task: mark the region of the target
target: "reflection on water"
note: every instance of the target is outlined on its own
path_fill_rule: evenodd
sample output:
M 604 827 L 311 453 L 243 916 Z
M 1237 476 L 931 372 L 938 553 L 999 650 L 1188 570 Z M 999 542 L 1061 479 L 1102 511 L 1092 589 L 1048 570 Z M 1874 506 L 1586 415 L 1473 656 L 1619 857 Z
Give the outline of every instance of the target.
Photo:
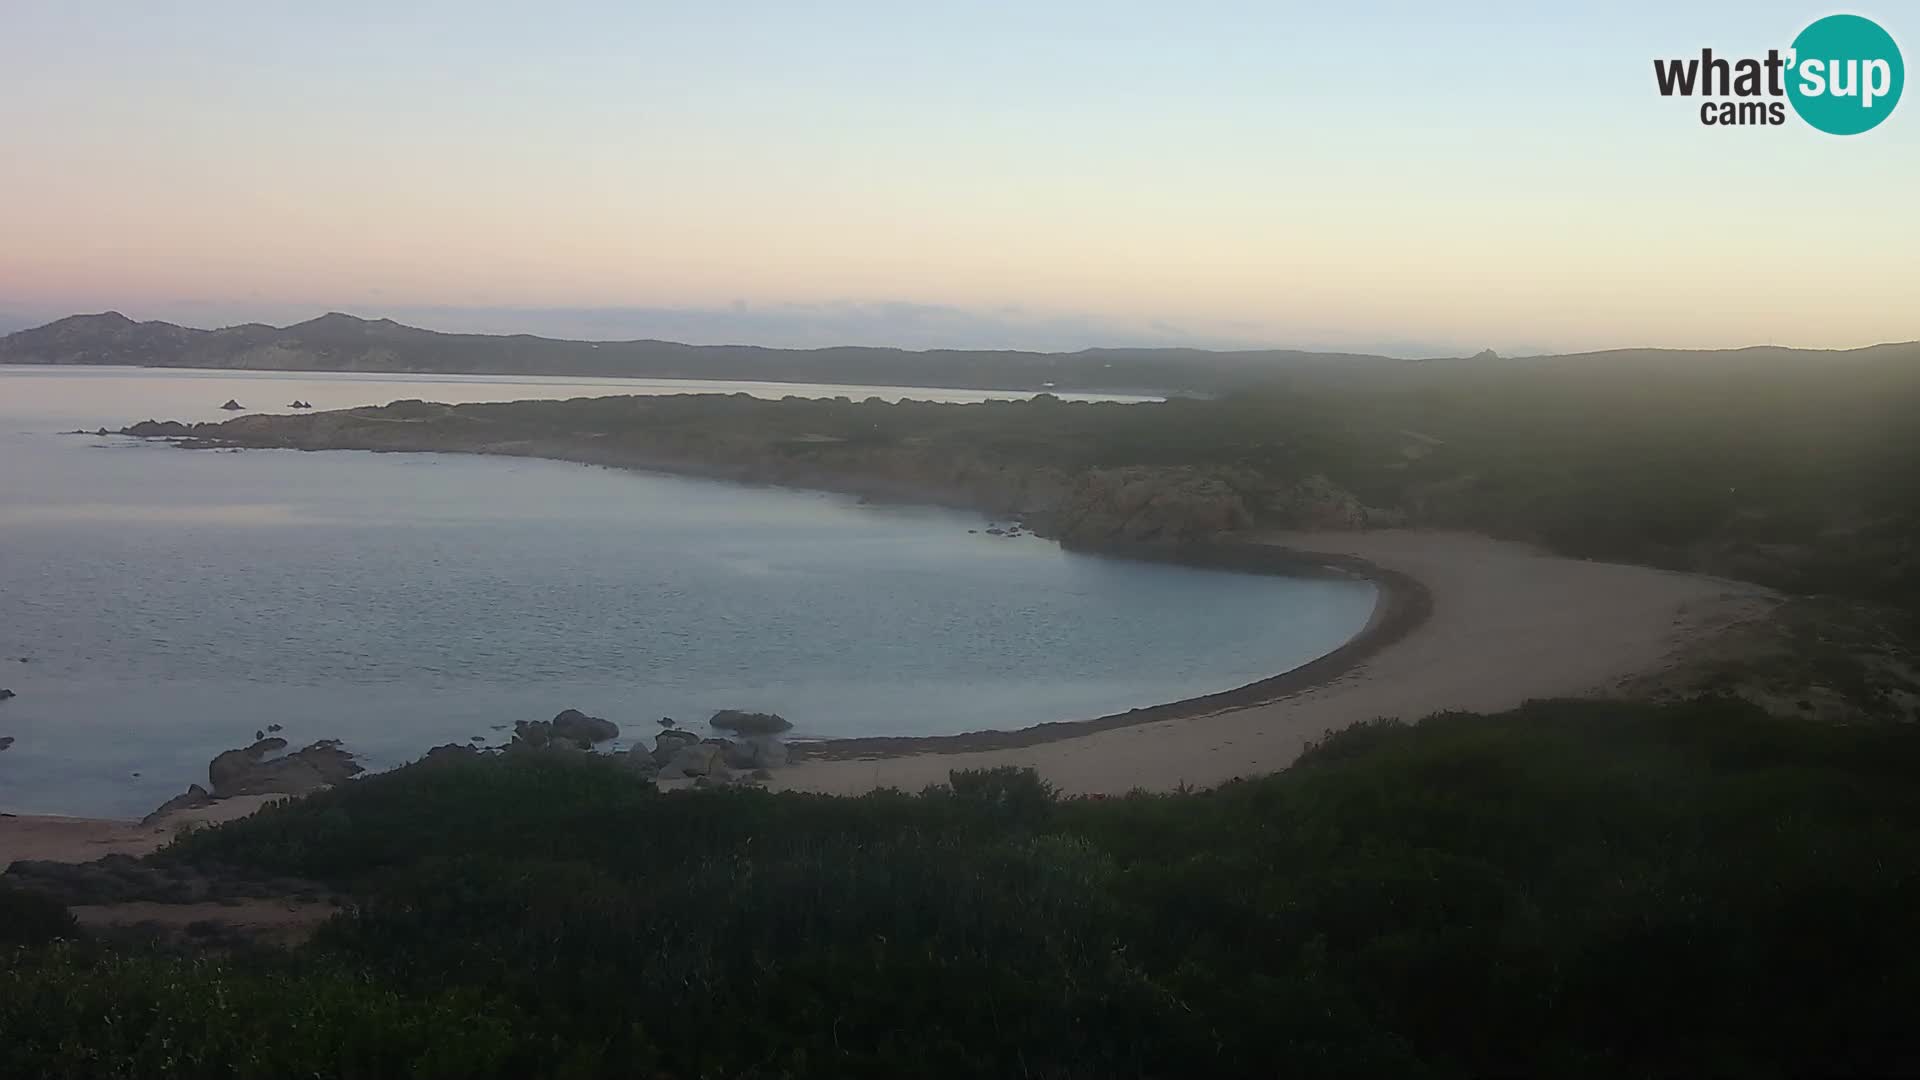
M 280 502 L 242 505 L 192 505 L 124 504 L 81 502 L 0 506 L 0 526 L 85 523 L 126 525 L 171 523 L 233 526 L 294 524 L 299 520 L 295 507 Z

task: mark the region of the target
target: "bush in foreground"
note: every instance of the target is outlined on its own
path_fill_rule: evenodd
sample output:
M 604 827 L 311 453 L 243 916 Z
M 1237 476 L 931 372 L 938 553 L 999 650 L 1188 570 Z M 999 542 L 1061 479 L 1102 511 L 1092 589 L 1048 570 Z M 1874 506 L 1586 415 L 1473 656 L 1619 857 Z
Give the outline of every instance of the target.
M 165 856 L 331 881 L 361 902 L 280 965 L 94 957 L 59 948 L 24 953 L 35 993 L 153 1002 L 100 1027 L 93 1007 L 8 1013 L 14 1071 L 62 1073 L 99 1047 L 146 1046 L 163 1024 L 194 1031 L 206 1072 L 245 1072 L 249 1036 L 295 1015 L 318 1049 L 299 1068 L 320 1075 L 444 1066 L 443 1023 L 476 1032 L 459 1067 L 474 1075 L 877 1076 L 1736 1074 L 1920 1070 L 1908 1004 L 1920 998 L 1919 742 L 1913 732 L 1796 727 L 1722 700 L 1671 707 L 1549 701 L 1497 716 L 1440 715 L 1418 725 L 1372 724 L 1330 737 L 1285 774 L 1192 795 L 1061 801 L 1022 773 L 962 774 L 927 795 L 836 799 L 731 791 L 659 795 L 602 761 L 495 760 L 382 775 L 183 840 Z M 244 986 L 246 1007 L 177 1020 L 162 1002 L 173 987 Z M 369 1009 L 407 1023 L 362 1022 Z

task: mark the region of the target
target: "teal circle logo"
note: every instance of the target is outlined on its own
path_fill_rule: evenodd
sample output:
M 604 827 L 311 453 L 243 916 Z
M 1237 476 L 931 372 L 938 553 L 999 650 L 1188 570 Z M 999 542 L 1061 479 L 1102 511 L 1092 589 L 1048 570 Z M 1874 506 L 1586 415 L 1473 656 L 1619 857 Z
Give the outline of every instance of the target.
M 1870 130 L 1883 121 L 1898 103 L 1904 84 L 1904 66 L 1900 51 L 1890 34 L 1873 21 L 1857 15 L 1841 14 L 1821 18 L 1807 27 L 1793 40 L 1787 90 L 1790 103 L 1803 120 L 1818 130 L 1835 135 L 1854 135 Z

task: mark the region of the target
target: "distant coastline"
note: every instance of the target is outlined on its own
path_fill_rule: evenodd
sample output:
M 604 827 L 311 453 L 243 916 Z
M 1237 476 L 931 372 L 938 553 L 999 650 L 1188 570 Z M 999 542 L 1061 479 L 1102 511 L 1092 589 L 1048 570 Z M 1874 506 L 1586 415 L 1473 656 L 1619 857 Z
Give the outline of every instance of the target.
M 1288 350 L 1215 351 L 1193 348 L 1104 348 L 1065 352 L 980 349 L 915 350 L 874 347 L 777 348 L 735 345 L 695 345 L 663 340 L 583 341 L 531 336 L 440 333 L 381 319 L 368 320 L 337 312 L 287 327 L 250 324 L 207 330 L 156 321 L 137 322 L 117 312 L 76 315 L 0 337 L 0 365 L 84 366 L 101 365 L 229 370 L 691 379 L 1048 392 L 1208 395 L 1240 386 L 1263 369 L 1324 370 L 1402 367 L 1411 362 L 1366 354 Z

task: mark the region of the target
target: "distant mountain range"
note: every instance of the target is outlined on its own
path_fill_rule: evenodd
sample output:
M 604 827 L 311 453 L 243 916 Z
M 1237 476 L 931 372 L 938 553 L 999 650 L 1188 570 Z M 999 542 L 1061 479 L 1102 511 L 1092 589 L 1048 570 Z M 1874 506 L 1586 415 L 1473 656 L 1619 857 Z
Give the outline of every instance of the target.
M 223 369 L 711 379 L 994 389 L 1208 394 L 1274 378 L 1305 375 L 1354 377 L 1438 366 L 1479 369 L 1511 363 L 1489 352 L 1437 361 L 1412 361 L 1373 355 L 1286 350 L 1091 349 L 1068 353 L 844 347 L 808 349 L 697 345 L 655 340 L 590 342 L 517 335 L 450 334 L 336 313 L 282 328 L 255 323 L 207 331 L 159 321 L 136 322 L 117 312 L 72 316 L 0 337 L 0 364 L 105 365 Z M 1777 363 L 1833 363 L 1835 358 L 1920 359 L 1920 347 L 1909 343 L 1842 352 L 1761 348 L 1707 352 L 1628 350 L 1533 359 L 1532 363 L 1594 359 L 1609 371 L 1643 367 L 1724 370 L 1721 362 L 1741 367 Z

